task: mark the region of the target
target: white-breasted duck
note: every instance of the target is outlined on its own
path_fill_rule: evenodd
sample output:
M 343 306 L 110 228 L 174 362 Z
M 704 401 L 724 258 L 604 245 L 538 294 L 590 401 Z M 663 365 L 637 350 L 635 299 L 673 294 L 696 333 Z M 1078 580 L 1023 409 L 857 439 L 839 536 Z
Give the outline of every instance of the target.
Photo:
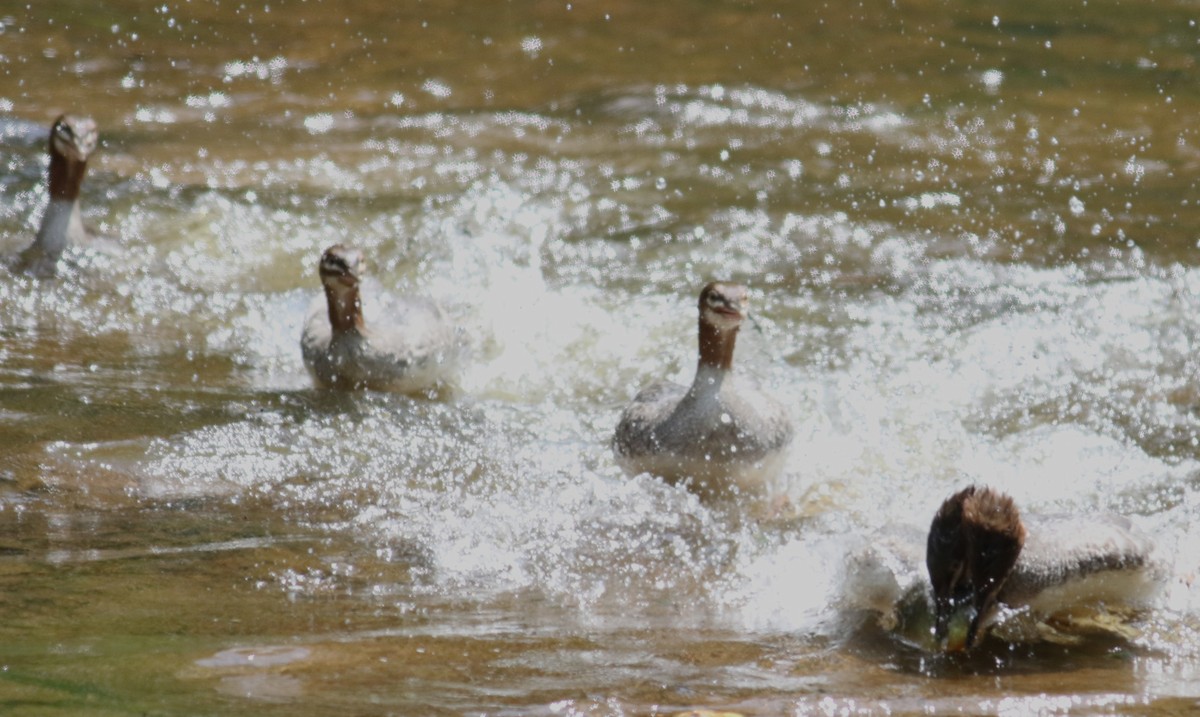
M 793 425 L 784 406 L 733 372 L 733 356 L 738 332 L 747 315 L 748 291 L 743 285 L 713 282 L 706 285 L 699 295 L 699 359 L 694 381 L 687 387 L 668 381 L 657 382 L 641 390 L 622 414 L 611 443 L 617 461 L 628 474 L 651 473 L 673 483 L 684 482 L 702 495 L 717 495 L 747 491 L 761 494 L 780 470 L 793 435 Z
M 303 328 L 301 346 L 304 362 L 318 385 L 332 388 L 385 390 L 409 393 L 428 393 L 452 382 L 461 357 L 462 343 L 459 330 L 449 321 L 435 302 L 427 299 L 376 296 L 366 302 L 370 319 L 364 318 L 364 298 L 361 289 L 366 263 L 362 252 L 355 248 L 335 244 L 321 255 L 319 273 L 325 296 L 314 301 Z M 370 311 L 376 305 L 386 309 L 386 313 Z

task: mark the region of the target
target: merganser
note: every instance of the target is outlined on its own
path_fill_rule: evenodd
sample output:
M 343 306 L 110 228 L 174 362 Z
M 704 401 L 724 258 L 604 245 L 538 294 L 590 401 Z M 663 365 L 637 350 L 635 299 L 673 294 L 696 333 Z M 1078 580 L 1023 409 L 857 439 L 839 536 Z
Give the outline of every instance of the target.
M 990 488 L 971 486 L 946 499 L 932 521 L 926 545 L 926 564 L 933 592 L 935 620 L 934 634 L 939 645 L 952 652 L 973 648 L 1000 603 L 1014 608 L 1025 607 L 1038 616 L 1049 617 L 1073 607 L 1098 604 L 1125 605 L 1143 600 L 1155 584 L 1151 562 L 1152 541 L 1135 530 L 1127 518 L 1110 514 L 1080 516 L 1056 515 L 1022 518 L 1012 498 Z
M 85 243 L 90 237 L 82 222 L 79 199 L 88 159 L 96 147 L 98 138 L 95 122 L 91 118 L 62 115 L 57 118 L 51 128 L 48 145 L 50 160 L 48 185 L 50 198 L 34 243 L 21 252 L 17 263 L 20 269 L 39 277 L 53 276 L 64 250 L 69 246 Z
M 732 365 L 737 333 L 747 314 L 747 288 L 741 285 L 712 282 L 705 286 L 699 295 L 699 361 L 691 387 L 660 380 L 639 392 L 622 414 L 611 444 L 617 461 L 628 474 L 651 473 L 672 483 L 686 483 L 705 496 L 742 491 L 761 492 L 780 468 L 793 435 L 793 426 L 783 405 L 733 374 Z
M 301 345 L 303 358 L 316 383 L 324 387 L 385 390 L 409 393 L 429 392 L 448 382 L 456 366 L 461 347 L 458 332 L 445 317 L 437 303 L 422 299 L 390 299 L 386 305 L 390 322 L 374 321 L 368 324 L 364 319 L 360 285 L 365 273 L 365 258 L 359 249 L 334 244 L 320 258 L 319 272 L 326 296 L 314 300 L 302 332 Z

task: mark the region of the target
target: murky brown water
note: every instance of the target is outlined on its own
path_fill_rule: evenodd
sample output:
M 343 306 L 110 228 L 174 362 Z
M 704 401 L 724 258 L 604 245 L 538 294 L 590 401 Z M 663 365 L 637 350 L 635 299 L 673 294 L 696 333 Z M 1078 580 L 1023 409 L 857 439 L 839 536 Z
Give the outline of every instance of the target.
M 44 205 L 45 131 L 59 111 L 90 112 L 103 136 L 84 191 L 86 220 L 128 247 L 53 282 L 0 273 L 0 713 L 25 714 L 648 714 L 703 708 L 761 714 L 1186 714 L 1200 699 L 1200 254 L 1197 207 L 1200 19 L 1188 3 L 679 2 L 113 2 L 0 3 L 0 253 L 13 254 L 32 239 Z M 1001 486 L 1030 511 L 1123 511 L 1158 541 L 1163 588 L 1129 638 L 1089 635 L 1077 645 L 991 641 L 967 660 L 933 657 L 883 629 L 865 604 L 853 554 L 889 527 L 924 528 L 941 498 L 971 479 Z M 742 333 L 738 361 L 789 404 L 798 432 L 780 487 L 798 515 L 771 522 L 758 504 L 704 505 L 683 491 L 618 473 L 606 446 L 621 405 L 649 378 L 691 372 L 696 291 L 714 276 L 752 284 L 759 331 Z M 433 294 L 472 332 L 474 353 L 459 393 L 445 401 L 314 392 L 300 362 L 298 336 L 320 249 L 337 240 L 362 245 L 385 289 Z M 912 565 L 893 576 L 901 584 L 923 578 Z

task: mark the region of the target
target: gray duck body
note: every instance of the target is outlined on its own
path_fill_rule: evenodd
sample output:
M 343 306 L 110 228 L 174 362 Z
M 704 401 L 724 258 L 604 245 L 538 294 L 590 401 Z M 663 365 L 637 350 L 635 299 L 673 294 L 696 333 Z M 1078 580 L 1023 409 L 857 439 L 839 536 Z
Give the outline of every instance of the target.
M 1153 541 L 1135 528 L 1127 517 L 1109 513 L 1086 515 L 1052 514 L 1024 516 L 1027 533 L 1025 543 L 1017 562 L 999 594 L 999 601 L 1011 607 L 1028 606 L 1038 612 L 1049 615 L 1075 604 L 1102 601 L 1135 602 L 1145 596 L 1140 587 L 1152 588 L 1157 566 L 1152 563 Z

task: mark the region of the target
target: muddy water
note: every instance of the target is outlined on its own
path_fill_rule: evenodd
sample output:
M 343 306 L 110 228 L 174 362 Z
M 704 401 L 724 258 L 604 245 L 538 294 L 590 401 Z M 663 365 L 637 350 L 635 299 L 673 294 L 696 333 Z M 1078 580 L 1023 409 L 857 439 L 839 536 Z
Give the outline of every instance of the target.
M 973 713 L 1174 714 L 1195 708 L 1200 691 L 1200 418 L 1197 97 L 1197 17 L 1186 3 L 783 3 L 176 2 L 0 4 L 0 252 L 11 255 L 31 240 L 44 206 L 45 133 L 59 111 L 90 112 L 103 135 L 84 193 L 86 222 L 121 241 L 123 252 L 86 254 L 53 282 L 0 273 L 0 708 L 19 714 L 640 714 L 702 708 L 769 714 Z M 863 563 L 880 536 L 923 529 L 942 497 L 970 480 L 1002 486 L 1029 512 L 1121 511 L 1156 539 L 1160 590 L 1118 633 L 1089 634 L 1074 643 L 991 640 L 967 660 L 935 657 L 889 629 L 870 598 L 921 582 L 920 565 Z M 652 377 L 687 379 L 694 364 L 694 295 L 712 277 L 750 283 L 758 326 L 740 337 L 738 365 L 787 402 L 798 431 L 771 508 L 749 500 L 713 505 L 647 477 L 625 478 L 606 446 L 621 405 Z M 470 332 L 473 351 L 457 392 L 441 399 L 313 391 L 299 358 L 300 320 L 316 290 L 315 257 L 334 240 L 363 246 L 383 291 L 434 295 Z

